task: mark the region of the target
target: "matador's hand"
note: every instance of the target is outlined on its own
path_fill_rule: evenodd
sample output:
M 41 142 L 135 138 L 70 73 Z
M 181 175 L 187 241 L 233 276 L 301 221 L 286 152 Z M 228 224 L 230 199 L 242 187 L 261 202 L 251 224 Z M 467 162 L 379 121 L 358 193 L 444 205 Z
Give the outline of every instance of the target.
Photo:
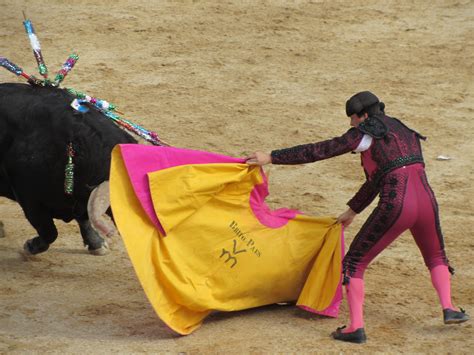
M 263 165 L 270 164 L 272 161 L 271 156 L 270 154 L 259 151 L 258 151 L 245 158 L 246 159 L 246 163 L 250 165 L 257 165 L 261 166 Z
M 357 214 L 358 213 L 354 212 L 351 208 L 349 208 L 337 218 L 337 222 L 342 224 L 344 227 L 348 227 L 350 225 Z

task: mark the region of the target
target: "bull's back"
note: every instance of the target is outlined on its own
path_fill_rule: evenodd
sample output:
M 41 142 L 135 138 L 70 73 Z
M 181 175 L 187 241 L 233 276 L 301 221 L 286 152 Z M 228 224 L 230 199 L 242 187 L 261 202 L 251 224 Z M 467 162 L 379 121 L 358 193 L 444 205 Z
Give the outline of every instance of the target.
M 2 179 L 8 181 L 14 191 L 23 198 L 43 204 L 50 209 L 54 218 L 71 219 L 74 213 L 83 213 L 92 188 L 107 179 L 110 165 L 110 156 L 112 148 L 118 143 L 137 143 L 130 135 L 119 128 L 109 119 L 92 106 L 87 113 L 78 113 L 70 105 L 74 98 L 64 89 L 35 87 L 29 85 L 5 83 L 0 85 L 0 160 Z M 74 178 L 74 190 L 72 198 L 64 194 L 65 167 L 68 161 L 67 149 L 70 142 L 73 148 Z M 74 203 L 81 211 L 71 211 Z

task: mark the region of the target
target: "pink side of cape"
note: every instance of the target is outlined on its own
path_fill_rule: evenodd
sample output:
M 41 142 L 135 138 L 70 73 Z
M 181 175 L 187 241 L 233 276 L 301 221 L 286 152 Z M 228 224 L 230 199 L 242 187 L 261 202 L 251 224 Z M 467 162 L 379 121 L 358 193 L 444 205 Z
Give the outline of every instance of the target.
M 196 164 L 229 163 L 245 163 L 244 159 L 225 156 L 219 154 L 201 151 L 171 147 L 162 147 L 133 144 L 120 144 L 123 159 L 136 195 L 149 218 L 162 234 L 166 234 L 157 217 L 153 205 L 148 180 L 148 173 L 181 165 Z M 279 228 L 285 225 L 299 213 L 299 211 L 283 208 L 272 211 L 265 203 L 265 199 L 268 195 L 268 180 L 262 169 L 263 183 L 255 186 L 251 193 L 249 203 L 257 219 L 264 225 L 270 228 Z M 322 311 L 317 311 L 305 306 L 300 306 L 301 308 L 314 313 L 337 318 L 342 297 L 342 288 L 340 282 L 330 306 Z M 341 235 L 342 241 L 342 256 L 344 256 L 344 240 L 342 231 Z
M 157 217 L 152 202 L 147 173 L 182 165 L 195 164 L 230 163 L 245 163 L 245 159 L 230 157 L 214 153 L 180 148 L 149 146 L 133 144 L 122 144 L 120 146 L 123 159 L 136 195 L 140 202 L 144 210 L 152 222 L 164 236 L 166 234 Z M 296 216 L 299 211 L 283 208 L 273 211 L 265 204 L 265 197 L 268 196 L 268 181 L 263 171 L 264 183 L 255 186 L 251 193 L 249 203 L 257 219 L 264 225 L 270 228 L 278 228 L 283 226 Z

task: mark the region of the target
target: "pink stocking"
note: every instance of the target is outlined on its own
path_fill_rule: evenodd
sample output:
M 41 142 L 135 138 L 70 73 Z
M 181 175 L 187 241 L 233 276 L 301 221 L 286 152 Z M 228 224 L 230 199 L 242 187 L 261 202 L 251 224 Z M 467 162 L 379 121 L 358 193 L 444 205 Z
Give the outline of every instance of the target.
M 350 316 L 350 326 L 343 330 L 344 333 L 351 332 L 364 327 L 363 315 L 364 291 L 364 283 L 363 279 L 357 278 L 350 278 L 349 284 L 346 287 L 347 301 L 348 301 Z
M 447 308 L 455 310 L 452 304 L 451 299 L 451 293 L 450 274 L 447 266 L 443 265 L 438 265 L 430 270 L 432 283 L 437 292 L 442 308 L 445 309 Z

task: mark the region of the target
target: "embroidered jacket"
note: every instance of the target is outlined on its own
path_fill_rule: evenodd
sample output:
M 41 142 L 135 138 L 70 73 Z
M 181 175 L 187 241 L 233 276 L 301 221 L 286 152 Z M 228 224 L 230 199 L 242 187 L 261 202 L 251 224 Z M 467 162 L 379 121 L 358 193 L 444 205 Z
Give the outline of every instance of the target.
M 403 166 L 419 163 L 424 164 L 421 150 L 420 139 L 426 139 L 415 131 L 409 128 L 397 119 L 387 116 L 373 116 L 368 118 L 356 128 L 349 129 L 346 133 L 339 137 L 315 143 L 306 144 L 284 149 L 271 151 L 272 164 L 300 164 L 313 162 L 330 158 L 350 152 L 361 152 L 361 159 L 366 177 L 366 181 L 348 203 L 349 207 L 357 213 L 363 211 L 374 199 L 379 193 L 385 177 L 388 173 Z

